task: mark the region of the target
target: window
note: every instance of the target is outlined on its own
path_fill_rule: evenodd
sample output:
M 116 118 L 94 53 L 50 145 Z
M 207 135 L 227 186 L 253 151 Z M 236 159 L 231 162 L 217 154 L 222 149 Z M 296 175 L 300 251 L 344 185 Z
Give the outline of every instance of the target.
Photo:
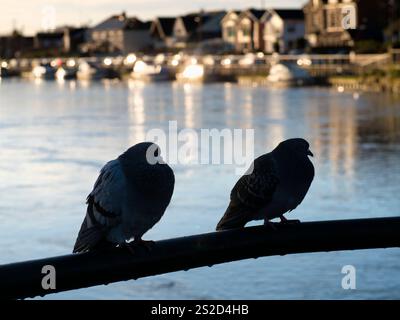
M 245 35 L 246 37 L 251 35 L 251 31 L 250 27 L 243 27 L 242 32 L 244 37 Z
M 227 37 L 232 38 L 236 37 L 235 36 L 235 31 L 234 27 L 230 26 L 231 27 L 227 27 L 226 31 Z
M 313 28 L 318 29 L 319 29 L 320 25 L 320 23 L 319 14 L 317 13 L 313 13 L 312 18 L 312 24 Z
M 326 12 L 326 24 L 328 29 L 337 29 L 341 27 L 341 10 L 339 9 L 328 9 Z
M 295 26 L 291 25 L 287 27 L 287 32 L 290 33 L 294 33 L 296 30 Z

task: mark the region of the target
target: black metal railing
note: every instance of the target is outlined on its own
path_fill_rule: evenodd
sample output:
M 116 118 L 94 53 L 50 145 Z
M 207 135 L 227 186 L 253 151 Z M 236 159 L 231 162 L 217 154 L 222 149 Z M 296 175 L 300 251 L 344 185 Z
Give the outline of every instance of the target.
M 135 256 L 125 248 L 112 248 L 98 252 L 70 255 L 16 263 L 0 266 L 0 298 L 7 299 L 16 299 L 40 296 L 53 293 L 138 278 L 201 267 L 245 259 L 267 256 L 314 252 L 400 247 L 400 218 L 382 218 L 301 223 L 297 225 L 283 225 L 277 224 L 276 230 L 262 226 L 192 236 L 160 241 L 156 242 L 151 251 L 141 248 L 136 249 Z M 44 266 L 53 266 L 56 273 L 55 281 L 56 289 L 45 290 L 42 286 L 42 281 L 45 276 L 42 272 Z

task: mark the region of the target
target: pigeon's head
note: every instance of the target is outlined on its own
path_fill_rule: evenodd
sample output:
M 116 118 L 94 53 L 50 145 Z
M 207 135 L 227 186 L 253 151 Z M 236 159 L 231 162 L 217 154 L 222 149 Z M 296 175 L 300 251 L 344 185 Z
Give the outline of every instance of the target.
M 305 140 L 301 138 L 297 138 L 293 139 L 290 139 L 282 142 L 278 145 L 277 150 L 281 152 L 285 152 L 286 153 L 295 155 L 300 157 L 305 156 L 309 156 L 313 157 L 314 156 L 312 152 L 310 151 L 310 147 L 309 143 Z
M 153 165 L 157 164 L 164 163 L 161 155 L 161 151 L 158 145 L 154 143 L 150 142 L 144 142 L 135 145 L 128 149 L 125 153 L 120 156 L 120 160 L 131 165 L 141 163 L 147 163 Z

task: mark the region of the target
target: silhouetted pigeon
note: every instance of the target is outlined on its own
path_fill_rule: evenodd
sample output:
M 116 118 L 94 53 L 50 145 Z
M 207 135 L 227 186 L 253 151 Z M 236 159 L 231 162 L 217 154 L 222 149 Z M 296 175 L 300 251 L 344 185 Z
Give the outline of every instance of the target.
M 147 244 L 141 237 L 160 220 L 170 202 L 173 192 L 175 180 L 173 170 L 162 160 L 159 147 L 155 144 L 145 142 L 133 146 L 115 160 L 109 162 L 103 167 L 91 193 L 87 199 L 87 212 L 74 247 L 73 253 L 88 251 L 112 244 L 126 245 L 127 241 L 134 239 L 135 244 Z
M 250 221 L 264 219 L 265 224 L 270 224 L 269 220 L 280 217 L 282 222 L 289 222 L 283 215 L 287 212 L 294 210 L 303 200 L 314 178 L 314 167 L 308 156 L 314 156 L 309 149 L 309 143 L 303 139 L 290 139 L 279 144 L 273 151 L 254 160 L 253 164 L 247 173 L 240 178 L 232 190 L 230 197 L 230 203 L 223 217 L 217 226 L 217 230 L 223 230 L 243 227 Z

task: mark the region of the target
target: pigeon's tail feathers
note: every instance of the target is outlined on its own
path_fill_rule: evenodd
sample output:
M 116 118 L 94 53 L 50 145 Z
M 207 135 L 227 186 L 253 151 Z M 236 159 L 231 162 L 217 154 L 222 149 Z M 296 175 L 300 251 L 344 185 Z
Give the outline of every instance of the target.
M 219 222 L 216 228 L 217 232 L 218 231 L 241 228 L 245 226 L 249 221 L 248 214 L 247 210 L 244 208 L 239 206 L 235 206 L 232 204 L 230 204 L 221 220 Z
M 98 224 L 94 224 L 94 225 L 90 223 L 89 219 L 91 219 L 92 214 L 87 214 L 83 222 L 78 235 L 76 242 L 74 246 L 73 253 L 79 253 L 91 250 L 98 246 L 98 244 L 104 240 L 106 232 L 106 228 Z M 93 206 L 89 204 L 88 209 L 88 213 L 93 210 Z
M 96 227 L 95 227 L 84 230 L 83 232 L 80 232 L 75 244 L 74 247 L 73 253 L 79 253 L 88 251 L 94 248 L 103 240 L 104 236 L 104 231 Z

